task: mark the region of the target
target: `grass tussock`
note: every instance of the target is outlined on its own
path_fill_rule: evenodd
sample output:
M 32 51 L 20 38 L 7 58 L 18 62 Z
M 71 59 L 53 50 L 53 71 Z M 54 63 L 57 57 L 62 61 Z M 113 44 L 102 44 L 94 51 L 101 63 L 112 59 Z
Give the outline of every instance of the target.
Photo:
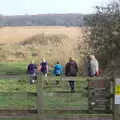
M 25 61 L 30 62 L 33 58 L 38 63 L 40 62 L 42 57 L 45 57 L 51 66 L 52 66 L 58 61 L 64 65 L 68 60 L 71 55 L 72 57 L 80 63 L 77 51 L 76 49 L 77 47 L 78 40 L 82 39 L 81 35 L 82 34 L 78 35 L 79 31 L 78 28 L 64 28 L 66 27 L 61 28 L 59 27 L 55 28 L 53 27 L 47 28 L 37 27 L 39 28 L 34 27 L 30 28 L 28 27 L 24 27 L 22 28 L 18 27 L 14 28 L 4 28 L 0 31 L 1 35 L 0 43 L 0 61 L 5 61 L 9 62 L 18 61 Z M 6 42 L 2 43 L 2 40 L 7 41 L 9 42 Z M 9 37 L 5 37 L 5 35 L 7 36 Z M 82 33 L 81 30 L 80 33 Z M 16 43 L 15 41 L 16 39 Z
M 28 38 L 24 41 L 19 44 L 25 45 L 36 44 L 44 45 L 55 44 L 61 44 L 62 43 L 64 39 L 68 39 L 68 36 L 67 36 L 63 34 L 49 35 L 41 34 L 37 34 L 33 36 L 29 38 Z

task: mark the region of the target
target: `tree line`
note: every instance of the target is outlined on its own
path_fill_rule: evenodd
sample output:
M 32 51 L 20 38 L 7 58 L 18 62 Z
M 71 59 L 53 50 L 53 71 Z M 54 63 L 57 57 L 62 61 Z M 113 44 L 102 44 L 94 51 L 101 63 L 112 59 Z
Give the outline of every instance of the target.
M 8 16 L 0 15 L 0 26 L 84 26 L 84 16 L 86 15 L 82 14 L 40 14 L 38 15 L 20 15 Z

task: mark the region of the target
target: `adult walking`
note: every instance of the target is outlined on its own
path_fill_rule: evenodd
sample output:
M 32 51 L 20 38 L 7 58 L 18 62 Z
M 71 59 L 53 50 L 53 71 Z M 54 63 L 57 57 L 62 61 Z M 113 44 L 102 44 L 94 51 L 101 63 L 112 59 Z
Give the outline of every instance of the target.
M 38 70 L 44 77 L 43 86 L 45 81 L 45 86 L 49 85 L 48 84 L 48 81 L 46 77 L 47 77 L 48 71 L 48 63 L 45 58 L 42 58 L 42 62 L 40 64 L 38 68 Z
M 38 68 L 38 71 L 44 75 L 45 76 L 47 76 L 48 72 L 48 62 L 44 59 L 46 58 L 43 58 L 41 63 L 40 64 Z
M 32 60 L 30 64 L 29 64 L 27 68 L 27 72 L 29 76 L 29 78 L 30 84 L 35 83 L 37 79 L 37 67 L 34 60 Z
M 88 76 L 92 77 L 100 75 L 99 74 L 99 65 L 98 61 L 95 57 L 94 55 L 90 55 L 86 58 L 88 58 L 87 65 Z
M 65 69 L 65 75 L 67 76 L 76 77 L 77 76 L 78 68 L 77 64 L 73 59 L 71 56 L 69 59 L 69 62 L 66 64 Z M 71 90 L 71 92 L 75 92 L 75 87 L 74 83 L 75 85 L 74 78 L 70 80 L 69 79 L 69 83 Z

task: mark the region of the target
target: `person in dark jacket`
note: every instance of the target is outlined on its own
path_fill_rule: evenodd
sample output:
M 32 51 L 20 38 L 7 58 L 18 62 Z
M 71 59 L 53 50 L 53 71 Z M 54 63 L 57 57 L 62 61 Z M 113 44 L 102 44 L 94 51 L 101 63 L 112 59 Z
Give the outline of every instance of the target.
M 35 83 L 35 82 L 37 79 L 37 67 L 34 60 L 32 60 L 30 64 L 29 64 L 27 68 L 27 72 L 29 76 L 30 82 L 30 84 Z
M 57 62 L 54 67 L 53 74 L 54 72 L 54 75 L 59 77 L 59 75 L 60 77 L 63 72 L 63 68 L 62 65 L 58 62 Z M 56 85 L 60 84 L 59 83 L 59 80 L 56 80 Z
M 48 81 L 47 77 L 48 71 L 48 63 L 45 58 L 42 58 L 42 61 L 38 67 L 38 72 L 42 74 L 44 77 L 43 83 L 43 87 L 46 88 L 48 85 Z M 44 85 L 44 83 L 45 83 L 45 84 Z
M 47 76 L 48 70 L 48 62 L 44 59 L 46 58 L 43 58 L 41 63 L 40 64 L 38 68 L 39 73 L 40 72 L 45 76 Z
M 71 56 L 69 59 L 69 62 L 66 64 L 65 69 L 65 75 L 67 76 L 76 77 L 77 76 L 78 68 L 77 64 L 73 59 Z M 71 88 L 71 92 L 75 92 L 74 84 L 74 80 L 69 80 L 69 84 Z

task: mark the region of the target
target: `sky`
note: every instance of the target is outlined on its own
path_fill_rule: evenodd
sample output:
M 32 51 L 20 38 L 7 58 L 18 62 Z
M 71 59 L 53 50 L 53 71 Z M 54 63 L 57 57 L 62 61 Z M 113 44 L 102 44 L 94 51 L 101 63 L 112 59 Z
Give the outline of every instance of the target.
M 58 13 L 56 14 L 65 13 L 85 13 L 83 14 L 93 13 L 94 11 L 94 7 L 97 5 L 105 4 L 108 0 L 0 0 L 0 14 L 5 15 L 15 15 L 32 14 L 47 14 Z

